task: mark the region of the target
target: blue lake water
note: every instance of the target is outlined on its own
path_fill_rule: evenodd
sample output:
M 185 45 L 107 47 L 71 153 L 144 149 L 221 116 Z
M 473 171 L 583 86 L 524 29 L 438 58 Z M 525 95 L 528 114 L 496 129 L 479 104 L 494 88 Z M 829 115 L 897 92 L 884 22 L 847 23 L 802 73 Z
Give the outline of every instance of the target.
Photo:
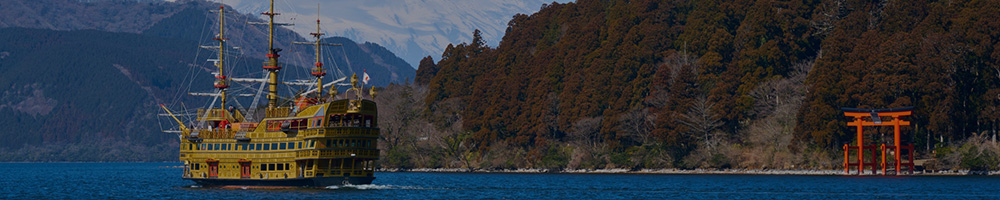
M 664 175 L 642 174 L 522 174 L 500 173 L 376 173 L 375 184 L 321 189 L 287 189 L 271 190 L 200 188 L 180 178 L 181 170 L 178 163 L 0 163 L 0 199 L 227 199 L 325 199 L 340 198 L 363 199 L 873 199 L 1000 199 L 1000 177 L 976 176 L 914 176 L 892 177 L 750 175 Z

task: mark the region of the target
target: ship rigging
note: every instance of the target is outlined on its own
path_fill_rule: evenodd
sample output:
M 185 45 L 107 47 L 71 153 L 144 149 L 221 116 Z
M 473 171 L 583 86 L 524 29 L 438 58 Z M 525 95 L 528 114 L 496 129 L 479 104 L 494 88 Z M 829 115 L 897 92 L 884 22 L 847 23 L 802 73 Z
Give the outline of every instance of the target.
M 216 51 L 219 56 L 209 60 L 217 70 L 212 73 L 214 92 L 189 92 L 193 96 L 212 97 L 211 101 L 204 107 L 190 113 L 182 103 L 179 109 L 183 112 L 175 114 L 165 105 L 161 104 L 162 115 L 171 119 L 177 128 L 163 131 L 178 135 L 180 141 L 179 158 L 184 164 L 182 178 L 193 181 L 202 186 L 295 186 L 318 187 L 349 184 L 370 184 L 374 179 L 374 161 L 378 159 L 377 139 L 380 132 L 377 125 L 377 106 L 373 100 L 376 93 L 374 88 L 369 88 L 367 96 L 356 74 L 350 77 L 350 84 L 343 82 L 349 79 L 340 70 L 335 71 L 342 77 L 325 84 L 323 79 L 328 74 L 323 62 L 322 47 L 341 45 L 321 42 L 323 35 L 318 18 L 313 42 L 295 42 L 294 44 L 313 46 L 315 56 L 314 67 L 309 70 L 312 80 L 279 81 L 279 72 L 288 66 L 279 61 L 282 50 L 275 47 L 275 27 L 291 24 L 275 23 L 274 1 L 272 0 L 268 11 L 260 13 L 268 18 L 267 22 L 256 22 L 247 24 L 266 25 L 268 32 L 268 44 L 262 65 L 262 78 L 242 78 L 230 77 L 232 70 L 228 53 L 242 52 L 242 48 L 229 47 L 230 39 L 225 36 L 225 20 L 227 11 L 224 5 L 217 9 L 219 33 L 211 39 L 217 41 L 217 45 L 202 45 L 201 48 Z M 283 85 L 305 87 L 290 98 L 280 96 L 278 88 Z M 253 97 L 250 107 L 245 107 L 235 99 Z M 266 98 L 266 105 L 258 109 L 257 104 L 262 96 Z M 349 86 L 345 93 L 340 95 L 336 86 Z M 241 88 L 234 90 L 233 83 L 237 83 Z M 322 93 L 325 88 L 329 88 L 327 94 Z

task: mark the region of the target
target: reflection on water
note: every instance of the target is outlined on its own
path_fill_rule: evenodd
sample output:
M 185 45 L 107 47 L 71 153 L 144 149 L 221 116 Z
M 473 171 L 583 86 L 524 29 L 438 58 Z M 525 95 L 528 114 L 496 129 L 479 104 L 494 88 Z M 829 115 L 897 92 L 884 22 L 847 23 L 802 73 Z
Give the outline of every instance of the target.
M 855 199 L 868 198 L 891 199 L 1000 199 L 1000 191 L 995 188 L 1000 182 L 1000 177 L 980 176 L 905 176 L 895 177 L 861 176 L 724 175 L 597 174 L 529 174 L 507 173 L 377 173 L 375 183 L 366 185 L 331 186 L 324 188 L 293 188 L 271 189 L 243 188 L 208 188 L 199 186 L 180 178 L 181 168 L 173 168 L 177 163 L 0 163 L 0 169 L 7 170 L 0 174 L 0 199 L 128 199 L 139 198 L 200 199 L 311 199 L 334 198 L 375 199 L 474 199 L 488 198 L 511 199 L 778 199 Z

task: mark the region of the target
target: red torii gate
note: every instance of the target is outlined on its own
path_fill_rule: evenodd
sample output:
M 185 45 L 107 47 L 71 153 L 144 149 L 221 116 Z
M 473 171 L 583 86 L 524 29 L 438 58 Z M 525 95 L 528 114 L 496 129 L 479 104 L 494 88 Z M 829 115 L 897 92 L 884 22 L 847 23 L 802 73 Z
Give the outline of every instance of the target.
M 898 174 L 902 166 L 907 166 L 911 175 L 914 167 L 913 160 L 913 145 L 908 143 L 905 147 L 901 145 L 900 126 L 908 126 L 911 122 L 902 120 L 898 117 L 905 116 L 910 116 L 914 107 L 901 107 L 903 108 L 876 109 L 841 108 L 845 116 L 854 118 L 854 121 L 846 123 L 849 126 L 853 126 L 857 128 L 857 146 L 850 146 L 846 143 L 843 147 L 844 151 L 844 164 L 845 173 L 849 173 L 850 166 L 856 165 L 858 170 L 858 174 L 861 175 L 866 165 L 871 166 L 872 174 L 876 174 L 876 145 L 864 146 L 863 126 L 892 126 L 894 129 L 894 146 L 881 145 L 882 160 L 881 158 L 882 175 L 886 175 L 887 166 L 886 151 L 892 149 L 894 153 L 894 157 L 895 173 Z M 849 151 L 852 149 L 857 149 L 857 163 L 851 163 L 849 157 Z M 908 150 L 908 163 L 901 162 L 901 153 L 904 149 Z M 865 150 L 871 150 L 871 162 L 865 164 L 864 153 Z M 885 116 L 889 116 L 893 120 L 886 122 L 880 120 Z M 862 119 L 868 117 L 868 120 Z

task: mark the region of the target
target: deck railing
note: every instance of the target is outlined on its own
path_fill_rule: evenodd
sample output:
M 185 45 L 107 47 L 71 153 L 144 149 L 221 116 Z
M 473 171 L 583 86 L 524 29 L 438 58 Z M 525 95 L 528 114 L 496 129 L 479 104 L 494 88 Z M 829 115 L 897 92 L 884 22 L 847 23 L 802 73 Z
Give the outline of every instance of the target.
M 300 151 L 296 152 L 297 159 L 306 159 L 313 158 L 313 159 L 322 157 L 325 158 L 344 158 L 348 157 L 365 158 L 378 158 L 379 154 L 379 150 L 375 149 L 368 150 L 364 149 L 348 149 L 346 150 L 308 150 Z
M 298 133 L 302 135 L 306 138 L 327 137 L 378 137 L 379 133 L 379 129 L 367 128 L 322 128 L 320 129 L 310 129 L 301 131 Z

